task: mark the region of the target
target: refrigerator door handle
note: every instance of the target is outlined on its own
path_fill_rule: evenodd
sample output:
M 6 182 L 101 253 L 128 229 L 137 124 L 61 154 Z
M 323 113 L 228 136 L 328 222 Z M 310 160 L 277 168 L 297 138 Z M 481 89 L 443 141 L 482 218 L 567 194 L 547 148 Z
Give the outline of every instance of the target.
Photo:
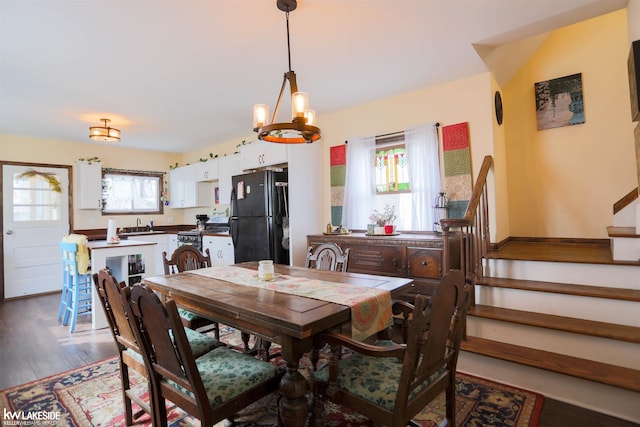
M 232 188 L 230 200 L 230 218 L 229 216 L 230 233 L 234 247 L 237 245 L 237 217 L 236 213 L 237 207 L 236 191 L 235 186 Z

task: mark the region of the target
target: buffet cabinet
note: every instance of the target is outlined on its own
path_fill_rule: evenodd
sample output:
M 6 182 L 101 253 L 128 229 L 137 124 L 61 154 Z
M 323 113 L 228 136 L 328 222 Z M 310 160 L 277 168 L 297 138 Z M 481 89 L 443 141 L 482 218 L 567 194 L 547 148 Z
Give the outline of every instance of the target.
M 401 234 L 393 236 L 369 236 L 364 233 L 353 233 L 351 234 L 320 234 L 307 236 L 308 246 L 314 247 L 323 243 L 335 243 L 344 250 L 350 248 L 347 271 L 354 273 L 374 274 L 390 276 L 405 277 L 414 279 L 411 289 L 402 298 L 413 303 L 416 294 L 431 295 L 443 274 L 443 240 L 441 235 L 435 233 L 413 234 Z M 454 237 L 449 242 L 450 268 L 460 268 L 460 240 Z

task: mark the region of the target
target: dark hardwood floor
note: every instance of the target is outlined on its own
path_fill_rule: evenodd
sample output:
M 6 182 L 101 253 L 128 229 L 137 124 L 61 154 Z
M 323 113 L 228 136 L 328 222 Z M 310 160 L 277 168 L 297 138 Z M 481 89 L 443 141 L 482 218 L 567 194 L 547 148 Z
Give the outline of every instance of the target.
M 73 335 L 56 319 L 59 301 L 59 294 L 51 294 L 0 303 L 0 390 L 55 374 L 116 355 L 116 348 L 108 329 L 92 330 L 89 317 L 81 318 Z M 633 427 L 638 425 L 546 398 L 538 427 Z

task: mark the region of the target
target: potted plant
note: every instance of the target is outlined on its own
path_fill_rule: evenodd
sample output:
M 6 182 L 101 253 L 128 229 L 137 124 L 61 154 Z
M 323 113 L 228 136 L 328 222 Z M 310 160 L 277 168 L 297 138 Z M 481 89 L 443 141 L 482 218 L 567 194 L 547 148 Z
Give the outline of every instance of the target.
M 372 223 L 374 227 L 373 233 L 368 229 L 370 234 L 388 234 L 392 234 L 395 230 L 394 222 L 397 218 L 395 211 L 395 206 L 387 204 L 381 212 L 375 208 L 369 218 Z

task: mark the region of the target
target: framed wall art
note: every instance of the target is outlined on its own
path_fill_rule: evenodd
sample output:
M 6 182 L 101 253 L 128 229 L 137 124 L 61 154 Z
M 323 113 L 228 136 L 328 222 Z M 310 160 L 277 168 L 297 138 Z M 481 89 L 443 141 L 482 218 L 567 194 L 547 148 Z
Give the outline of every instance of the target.
M 581 124 L 585 123 L 583 91 L 582 82 L 582 74 L 576 74 L 540 82 L 534 84 L 535 89 L 537 125 L 538 130 Z

